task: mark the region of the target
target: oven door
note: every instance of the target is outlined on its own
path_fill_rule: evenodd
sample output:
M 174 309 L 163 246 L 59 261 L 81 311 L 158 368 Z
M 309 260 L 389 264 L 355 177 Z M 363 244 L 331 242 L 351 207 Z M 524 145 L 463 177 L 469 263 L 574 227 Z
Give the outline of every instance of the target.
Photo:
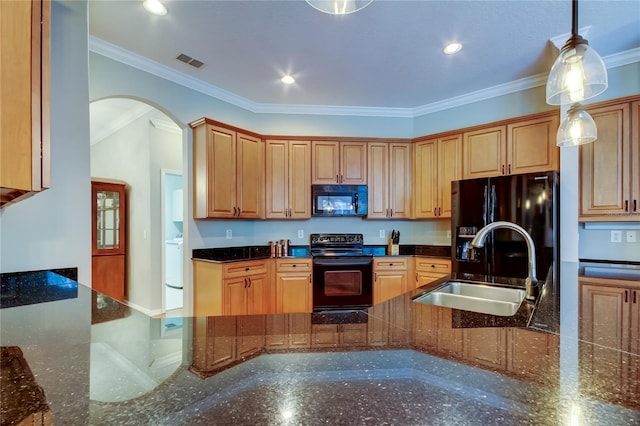
M 343 257 L 337 256 L 329 256 L 325 257 L 314 257 L 313 264 L 313 305 L 315 311 L 331 309 L 357 309 L 371 306 L 373 301 L 372 265 L 373 261 L 372 257 L 364 256 L 347 256 Z

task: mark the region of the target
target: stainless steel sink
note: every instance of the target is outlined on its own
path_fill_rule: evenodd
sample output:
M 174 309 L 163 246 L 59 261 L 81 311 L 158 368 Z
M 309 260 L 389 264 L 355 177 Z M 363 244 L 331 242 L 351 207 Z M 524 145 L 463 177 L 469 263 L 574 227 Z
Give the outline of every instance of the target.
M 499 287 L 493 285 L 479 284 L 456 281 L 449 281 L 444 285 L 413 300 L 416 302 L 430 304 L 451 308 L 476 312 L 500 316 L 513 316 L 518 310 L 525 296 L 525 290 L 516 288 Z

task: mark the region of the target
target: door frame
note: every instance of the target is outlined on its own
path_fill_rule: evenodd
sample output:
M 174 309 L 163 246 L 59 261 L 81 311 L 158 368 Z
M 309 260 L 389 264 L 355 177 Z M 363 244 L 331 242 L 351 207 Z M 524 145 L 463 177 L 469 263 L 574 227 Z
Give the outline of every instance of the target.
M 167 237 L 165 229 L 166 221 L 170 219 L 166 216 L 167 205 L 171 200 L 167 200 L 166 191 L 166 180 L 168 175 L 180 176 L 181 180 L 183 192 L 183 257 L 182 261 L 183 265 L 183 310 L 185 305 L 184 286 L 186 275 L 185 255 L 186 251 L 184 249 L 186 245 L 184 229 L 184 209 L 185 205 L 184 176 L 183 171 L 165 168 L 161 168 L 160 192 L 161 202 L 161 254 L 162 258 L 161 269 L 161 292 L 162 298 L 161 311 L 162 315 L 166 313 L 166 243 Z

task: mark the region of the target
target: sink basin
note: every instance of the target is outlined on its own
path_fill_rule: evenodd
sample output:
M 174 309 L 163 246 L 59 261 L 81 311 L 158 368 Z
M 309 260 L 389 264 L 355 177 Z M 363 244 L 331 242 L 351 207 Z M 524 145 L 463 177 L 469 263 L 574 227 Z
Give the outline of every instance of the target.
M 449 281 L 444 285 L 432 291 L 418 297 L 414 301 L 419 303 L 423 303 L 457 309 L 470 311 L 500 316 L 513 316 L 518 310 L 525 296 L 525 290 L 516 288 L 501 287 L 490 285 L 478 284 L 456 281 Z

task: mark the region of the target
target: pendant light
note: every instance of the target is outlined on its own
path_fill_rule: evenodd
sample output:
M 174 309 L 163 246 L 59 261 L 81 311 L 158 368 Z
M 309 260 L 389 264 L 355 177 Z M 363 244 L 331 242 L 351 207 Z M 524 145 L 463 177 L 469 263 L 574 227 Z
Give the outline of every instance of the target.
M 570 146 L 575 146 L 594 142 L 597 138 L 597 130 L 596 125 L 593 119 L 585 110 L 581 104 L 577 103 L 571 106 L 567 112 L 567 116 L 562 122 L 557 132 L 556 144 L 561 147 Z
M 546 91 L 546 100 L 549 105 L 556 105 L 573 104 L 594 97 L 606 90 L 608 84 L 606 67 L 602 59 L 594 49 L 589 46 L 587 40 L 578 34 L 578 0 L 572 0 L 572 30 L 571 35 L 561 50 L 560 54 L 553 64 L 547 80 Z
M 359 11 L 371 3 L 374 0 L 306 0 L 309 5 L 322 12 L 337 15 L 343 15 Z

